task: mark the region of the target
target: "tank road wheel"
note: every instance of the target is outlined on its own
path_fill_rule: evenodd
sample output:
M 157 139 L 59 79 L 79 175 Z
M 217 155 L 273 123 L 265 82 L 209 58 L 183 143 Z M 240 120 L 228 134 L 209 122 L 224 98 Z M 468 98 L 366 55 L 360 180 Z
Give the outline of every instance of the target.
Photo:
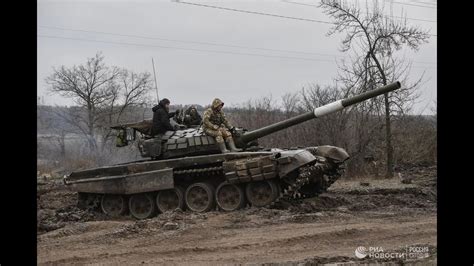
M 140 194 L 135 194 L 130 197 L 129 202 L 129 206 L 130 214 L 134 217 L 138 219 L 144 219 L 152 217 L 156 212 L 156 206 L 154 198 L 152 195 L 146 193 L 142 193 Z
M 186 205 L 188 209 L 194 212 L 206 212 L 211 210 L 215 206 L 214 193 L 215 189 L 211 184 L 207 183 L 194 183 L 189 186 L 186 190 L 185 195 L 185 199 Z
M 112 217 L 117 217 L 122 215 L 126 213 L 127 209 L 127 203 L 124 197 L 120 195 L 113 195 L 107 194 L 102 197 L 101 202 L 101 208 L 104 213 Z
M 248 183 L 246 187 L 246 195 L 248 199 L 252 206 L 261 207 L 266 206 L 273 202 L 277 198 L 279 194 L 278 186 L 274 181 L 270 180 L 263 180 L 265 181 L 252 182 Z
M 230 184 L 226 182 L 223 182 L 217 187 L 216 192 L 216 201 L 219 208 L 225 211 L 232 211 L 237 210 L 243 207 L 245 203 L 245 194 L 243 189 L 239 186 L 234 184 Z
M 182 210 L 184 209 L 184 191 L 181 187 L 177 187 L 172 189 L 159 191 L 156 198 L 156 203 L 158 208 L 160 212 L 172 211 L 178 208 Z

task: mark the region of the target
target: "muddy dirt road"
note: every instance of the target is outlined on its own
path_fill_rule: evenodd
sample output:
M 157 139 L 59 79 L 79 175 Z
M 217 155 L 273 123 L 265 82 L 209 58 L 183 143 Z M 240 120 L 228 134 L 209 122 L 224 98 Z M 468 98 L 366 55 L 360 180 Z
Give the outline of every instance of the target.
M 60 183 L 46 182 L 38 187 L 38 264 L 63 264 L 67 263 L 116 265 L 121 264 L 161 264 L 165 263 L 186 264 L 296 263 L 303 264 L 349 262 L 410 262 L 414 264 L 436 264 L 436 169 L 424 168 L 413 173 L 413 184 L 401 184 L 398 179 L 382 180 L 340 180 L 326 193 L 317 198 L 305 200 L 301 202 L 269 208 L 247 208 L 234 213 L 213 212 L 198 214 L 177 211 L 162 214 L 156 218 L 140 221 L 129 218 L 110 220 L 100 215 L 80 211 L 74 207 L 75 195 L 62 187 Z M 383 248 L 383 252 L 400 253 L 406 251 L 407 246 L 422 246 L 428 248 L 427 257 L 410 260 L 403 258 L 356 258 L 354 251 L 358 246 Z M 370 186 L 362 186 L 360 182 L 369 182 Z

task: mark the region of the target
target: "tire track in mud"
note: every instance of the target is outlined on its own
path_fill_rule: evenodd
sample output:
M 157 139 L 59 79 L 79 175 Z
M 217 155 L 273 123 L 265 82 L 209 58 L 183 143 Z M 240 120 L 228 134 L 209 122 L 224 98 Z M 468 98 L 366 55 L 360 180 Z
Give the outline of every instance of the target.
M 352 255 L 355 247 L 365 244 L 390 243 L 390 247 L 396 247 L 410 243 L 410 239 L 415 239 L 431 242 L 436 234 L 436 218 L 427 216 L 423 219 L 404 223 L 378 220 L 368 222 L 363 220 L 350 224 L 319 223 L 309 224 L 294 224 L 274 225 L 263 231 L 257 228 L 247 229 L 234 229 L 224 235 L 222 229 L 211 227 L 206 229 L 198 228 L 191 228 L 188 234 L 171 238 L 155 237 L 153 235 L 130 239 L 124 239 L 119 248 L 112 245 L 110 249 L 81 250 L 80 254 L 87 251 L 88 255 L 79 260 L 80 255 L 73 255 L 69 260 L 65 258 L 49 262 L 60 263 L 75 262 L 86 263 L 92 261 L 96 263 L 105 263 L 125 261 L 144 261 L 148 263 L 163 262 L 178 262 L 184 259 L 191 261 L 216 261 L 226 263 L 232 263 L 236 255 L 241 259 L 246 258 L 252 263 L 257 257 L 259 261 L 271 261 L 280 262 L 288 258 L 302 259 L 313 256 L 333 256 L 345 251 Z M 211 220 L 208 224 L 214 224 Z M 204 226 L 209 226 L 205 222 Z

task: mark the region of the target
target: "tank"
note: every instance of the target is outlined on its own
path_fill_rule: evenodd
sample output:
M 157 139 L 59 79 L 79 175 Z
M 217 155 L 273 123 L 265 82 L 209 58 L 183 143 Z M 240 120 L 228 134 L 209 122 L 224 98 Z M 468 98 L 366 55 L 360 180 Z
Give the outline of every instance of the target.
M 112 217 L 129 214 L 137 219 L 146 219 L 163 212 L 179 209 L 195 212 L 206 212 L 211 210 L 234 211 L 249 205 L 259 207 L 269 206 L 283 200 L 291 200 L 316 196 L 325 191 L 343 174 L 344 164 L 350 157 L 343 148 L 326 145 L 293 149 L 265 148 L 259 146 L 258 139 L 300 123 L 336 112 L 355 104 L 400 88 L 400 83 L 396 82 L 386 86 L 316 108 L 312 111 L 254 130 L 238 128 L 232 132 L 236 145 L 244 151 L 238 152 L 221 153 L 219 148 L 213 137 L 206 136 L 200 127 L 189 128 L 171 131 L 157 137 L 150 137 L 151 121 L 146 120 L 136 123 L 125 124 L 111 127 L 117 131 L 117 146 L 125 146 L 136 142 L 144 160 L 73 172 L 64 178 L 64 183 L 72 190 L 78 192 L 78 204 L 80 208 L 97 209 Z

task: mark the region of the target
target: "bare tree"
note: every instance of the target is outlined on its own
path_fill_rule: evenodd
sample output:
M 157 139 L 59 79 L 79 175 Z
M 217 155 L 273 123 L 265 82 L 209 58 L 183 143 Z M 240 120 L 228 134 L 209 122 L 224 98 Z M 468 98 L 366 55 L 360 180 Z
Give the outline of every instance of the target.
M 65 112 L 63 107 L 58 110 L 49 106 L 42 106 L 37 108 L 37 125 L 38 133 L 42 132 L 46 134 L 38 138 L 38 142 L 46 141 L 48 144 L 59 147 L 59 153 L 53 152 L 48 154 L 47 153 L 48 157 L 56 159 L 60 158 L 64 158 L 66 155 L 66 135 L 71 132 L 70 126 L 69 128 L 57 113 Z
M 393 53 L 405 46 L 416 51 L 420 45 L 427 42 L 429 34 L 418 27 L 409 25 L 406 18 L 396 19 L 383 15 L 383 8 L 378 5 L 377 1 L 373 2 L 373 9 L 362 12 L 357 2 L 346 3 L 345 1 L 331 0 L 322 0 L 320 4 L 326 14 L 333 18 L 335 26 L 329 31 L 328 35 L 345 32 L 346 35 L 342 42 L 341 51 L 346 52 L 350 50 L 354 52 L 355 58 L 351 60 L 353 65 L 347 66 L 343 61 L 341 80 L 349 88 L 355 90 L 369 90 L 379 86 L 388 84 L 397 78 L 397 69 L 403 68 L 400 62 L 395 61 Z M 385 117 L 386 163 L 386 177 L 393 177 L 393 152 L 391 122 L 391 114 L 394 105 L 398 110 L 405 110 L 404 105 L 399 103 L 408 102 L 406 96 L 411 90 L 406 86 L 405 89 L 390 94 L 385 94 L 382 103 L 375 100 L 364 105 L 374 111 L 379 111 L 383 110 Z M 417 86 L 408 86 L 412 89 Z
M 110 131 L 109 126 L 114 123 L 118 123 L 125 113 L 129 109 L 133 106 L 138 106 L 142 104 L 146 101 L 146 96 L 151 88 L 150 73 L 142 73 L 138 74 L 113 66 L 109 67 L 104 64 L 104 57 L 98 52 L 94 57 L 88 59 L 84 65 L 69 67 L 62 66 L 58 69 L 53 68 L 53 73 L 45 79 L 48 85 L 50 85 L 50 91 L 64 97 L 72 99 L 76 105 L 70 108 L 67 108 L 68 112 L 61 115 L 65 120 L 87 138 L 90 150 L 93 152 L 98 149 L 97 134 L 102 137 L 102 146 L 103 148 L 110 136 Z
M 298 104 L 300 100 L 297 92 L 293 93 L 289 92 L 284 94 L 281 98 L 283 112 L 284 112 L 287 118 L 294 116 L 298 110 Z
M 108 105 L 104 106 L 101 109 L 98 128 L 100 130 L 102 139 L 102 149 L 104 149 L 113 132 L 110 128 L 111 125 L 120 123 L 121 122 L 133 122 L 131 121 L 122 121 L 125 120 L 138 120 L 142 118 L 137 114 L 133 115 L 132 108 L 146 105 L 148 98 L 148 93 L 152 87 L 150 73 L 136 73 L 123 69 L 110 87 L 112 97 Z
M 299 106 L 300 99 L 299 94 L 298 92 L 289 92 L 282 95 L 281 100 L 281 108 L 284 114 L 284 118 L 287 119 L 296 116 L 299 112 L 301 108 Z M 284 139 L 289 140 L 293 139 L 297 134 L 298 128 L 289 128 L 285 130 L 284 129 L 283 135 L 284 133 Z M 291 145 L 292 141 L 286 142 Z

